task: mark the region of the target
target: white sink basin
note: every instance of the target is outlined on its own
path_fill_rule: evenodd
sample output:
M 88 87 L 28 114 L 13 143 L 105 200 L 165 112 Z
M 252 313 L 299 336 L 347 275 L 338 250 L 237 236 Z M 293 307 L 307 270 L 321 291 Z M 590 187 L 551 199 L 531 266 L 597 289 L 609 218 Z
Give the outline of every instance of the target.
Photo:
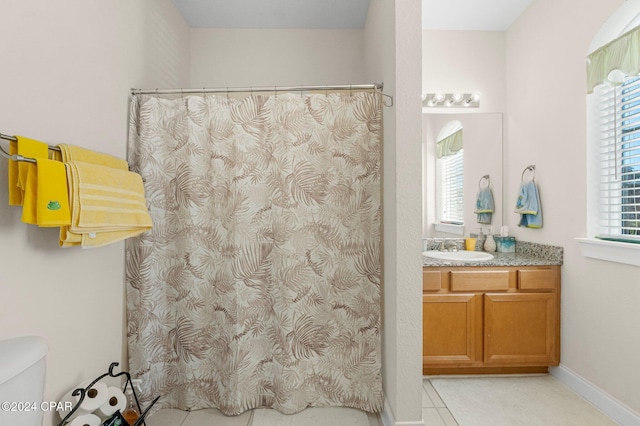
M 444 252 L 433 250 L 423 252 L 423 255 L 431 258 L 443 260 L 458 261 L 487 261 L 492 259 L 495 257 L 491 254 L 485 252 L 473 251 Z

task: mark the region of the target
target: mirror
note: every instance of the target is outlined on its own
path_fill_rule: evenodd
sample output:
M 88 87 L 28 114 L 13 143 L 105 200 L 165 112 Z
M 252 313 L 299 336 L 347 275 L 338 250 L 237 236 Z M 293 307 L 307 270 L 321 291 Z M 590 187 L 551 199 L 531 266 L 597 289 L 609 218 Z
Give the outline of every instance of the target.
M 497 232 L 503 223 L 503 117 L 501 113 L 424 113 L 423 118 L 423 177 L 423 238 L 434 237 L 453 237 L 468 236 L 470 232 L 477 233 L 481 225 L 486 230 L 490 225 Z M 439 133 L 451 121 L 460 121 L 463 131 L 464 162 L 463 199 L 464 222 L 463 226 L 449 225 L 437 226 L 436 199 L 436 144 Z M 496 211 L 492 215 L 491 225 L 478 224 L 474 208 L 481 178 L 488 174 Z M 486 186 L 486 180 L 482 180 L 482 187 Z

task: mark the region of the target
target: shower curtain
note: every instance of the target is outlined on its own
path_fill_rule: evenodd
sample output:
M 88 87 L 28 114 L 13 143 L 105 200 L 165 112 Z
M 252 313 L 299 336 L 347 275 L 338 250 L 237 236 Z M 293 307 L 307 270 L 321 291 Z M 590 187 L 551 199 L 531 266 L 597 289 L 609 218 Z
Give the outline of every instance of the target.
M 133 170 L 142 175 L 154 229 L 126 243 L 127 314 L 130 373 L 143 381 L 142 406 L 161 394 L 157 408 L 197 409 L 214 407 L 229 416 L 257 407 L 271 407 L 283 413 L 295 413 L 309 406 L 346 406 L 379 413 L 383 405 L 380 352 L 381 140 L 382 113 L 380 95 L 375 92 L 251 95 L 239 100 L 225 95 L 178 96 L 176 100 L 155 95 L 133 95 L 131 102 L 128 159 Z

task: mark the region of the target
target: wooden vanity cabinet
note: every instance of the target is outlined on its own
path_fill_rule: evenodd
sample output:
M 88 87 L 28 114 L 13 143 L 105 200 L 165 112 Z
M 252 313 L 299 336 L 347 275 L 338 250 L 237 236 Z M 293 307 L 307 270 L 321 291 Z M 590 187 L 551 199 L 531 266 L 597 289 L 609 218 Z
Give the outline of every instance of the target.
M 423 365 L 447 366 L 456 365 L 472 366 L 482 359 L 482 347 L 477 343 L 482 341 L 482 296 L 475 294 L 444 294 L 440 295 L 423 295 Z
M 522 266 L 513 267 L 424 267 L 423 272 L 423 374 L 514 373 L 546 372 L 549 365 L 559 365 L 560 285 L 560 266 Z

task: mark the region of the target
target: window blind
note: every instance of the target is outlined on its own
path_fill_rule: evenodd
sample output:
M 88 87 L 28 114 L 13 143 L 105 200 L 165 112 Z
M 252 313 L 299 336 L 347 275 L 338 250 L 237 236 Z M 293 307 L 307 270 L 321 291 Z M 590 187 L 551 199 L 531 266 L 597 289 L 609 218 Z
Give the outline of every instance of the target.
M 439 221 L 443 223 L 464 224 L 463 184 L 464 178 L 464 158 L 463 149 L 461 149 L 454 154 L 437 159 L 438 187 Z
M 640 242 L 640 76 L 625 77 L 624 82 L 618 87 L 598 86 L 598 103 L 601 109 L 599 162 L 600 166 L 599 187 L 599 237 L 604 239 L 623 240 Z

